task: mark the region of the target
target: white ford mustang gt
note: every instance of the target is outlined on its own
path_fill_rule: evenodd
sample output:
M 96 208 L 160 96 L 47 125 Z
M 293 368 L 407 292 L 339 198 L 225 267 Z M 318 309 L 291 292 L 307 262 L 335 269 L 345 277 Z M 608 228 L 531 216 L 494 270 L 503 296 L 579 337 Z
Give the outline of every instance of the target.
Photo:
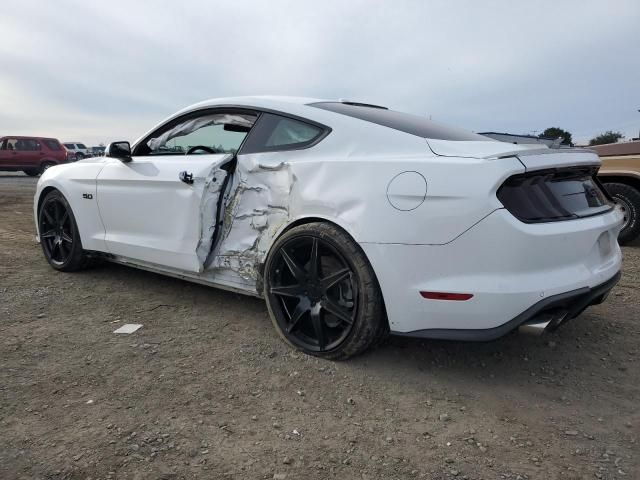
M 264 298 L 276 329 L 287 342 L 305 352 L 330 359 L 347 358 L 366 349 L 388 333 L 441 339 L 491 340 L 517 328 L 554 329 L 592 304 L 601 303 L 620 276 L 621 253 L 616 240 L 623 218 L 595 179 L 600 163 L 597 154 L 581 149 L 536 149 L 502 143 L 465 131 L 436 124 L 424 118 L 362 103 L 281 97 L 243 97 L 205 101 L 174 114 L 130 146 L 128 142 L 112 142 L 104 156 L 49 168 L 39 180 L 34 205 L 38 237 L 47 260 L 55 270 L 72 271 L 83 267 L 96 257 Z

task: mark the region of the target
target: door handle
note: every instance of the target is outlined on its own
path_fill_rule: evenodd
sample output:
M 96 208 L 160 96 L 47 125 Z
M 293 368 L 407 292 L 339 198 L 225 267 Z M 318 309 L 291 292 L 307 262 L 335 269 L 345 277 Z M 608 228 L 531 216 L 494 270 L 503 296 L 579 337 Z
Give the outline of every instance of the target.
M 193 174 L 186 171 L 183 171 L 179 173 L 179 180 L 191 186 L 194 182 L 193 178 Z

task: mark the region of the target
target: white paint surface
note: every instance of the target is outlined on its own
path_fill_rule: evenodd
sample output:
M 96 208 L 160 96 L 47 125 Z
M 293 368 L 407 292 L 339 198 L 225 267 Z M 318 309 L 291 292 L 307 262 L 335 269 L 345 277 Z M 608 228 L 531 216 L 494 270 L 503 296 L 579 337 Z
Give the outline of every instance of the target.
M 346 231 L 363 249 L 379 281 L 392 331 L 404 332 L 433 328 L 472 329 L 498 327 L 546 296 L 604 283 L 620 269 L 621 253 L 615 240 L 623 218 L 617 210 L 587 219 L 525 225 L 506 211 L 495 193 L 508 177 L 532 169 L 600 163 L 596 154 L 586 151 L 538 152 L 499 142 L 456 142 L 423 138 L 306 105 L 314 99 L 284 99 L 263 97 L 212 100 L 187 108 L 174 116 L 218 105 L 233 105 L 273 110 L 309 119 L 331 127 L 331 133 L 318 144 L 308 149 L 239 155 L 226 192 L 220 190 L 221 181 L 212 182 L 212 177 L 226 174 L 216 168 L 226 159 L 223 155 L 176 156 L 153 159 L 141 157 L 128 164 L 109 158 L 87 160 L 48 169 L 38 182 L 36 201 L 46 187 L 57 187 L 71 203 L 85 248 L 112 254 L 115 261 L 253 295 L 261 295 L 261 268 L 274 241 L 293 222 L 310 218 L 332 222 Z M 419 290 L 472 293 L 474 298 L 466 302 L 428 301 L 420 297 Z M 216 243 L 212 246 L 216 205 L 220 195 L 224 195 L 222 223 Z M 178 180 L 179 171 L 193 171 L 195 183 L 189 187 Z M 604 254 L 598 243 L 603 234 L 612 242 Z M 94 193 L 94 202 L 81 199 L 85 191 Z M 405 172 L 416 172 L 397 182 L 390 181 Z M 403 208 L 393 207 L 388 190 Z M 421 203 L 423 188 L 420 176 L 429 186 Z

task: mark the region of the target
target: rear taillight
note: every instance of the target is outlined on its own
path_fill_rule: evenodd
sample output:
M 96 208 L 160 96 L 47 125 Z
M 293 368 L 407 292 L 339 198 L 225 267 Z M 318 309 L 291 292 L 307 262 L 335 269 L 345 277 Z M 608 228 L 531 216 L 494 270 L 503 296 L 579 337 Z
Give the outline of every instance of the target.
M 596 215 L 611 210 L 613 206 L 604 190 L 595 177 L 598 168 L 588 167 L 568 168 L 537 171 L 513 176 L 506 180 L 497 193 L 498 198 L 507 210 L 520 220 L 526 223 L 537 223 L 567 220 Z

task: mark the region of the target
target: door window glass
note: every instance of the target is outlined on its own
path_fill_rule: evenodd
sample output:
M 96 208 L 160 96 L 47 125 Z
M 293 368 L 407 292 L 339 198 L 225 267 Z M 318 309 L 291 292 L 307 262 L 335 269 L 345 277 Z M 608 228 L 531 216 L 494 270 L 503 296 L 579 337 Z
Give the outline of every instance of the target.
M 230 113 L 226 114 L 216 113 L 188 119 L 160 130 L 146 142 L 146 147 L 138 154 L 165 155 L 225 153 L 235 153 L 238 149 L 256 120 L 256 115 Z
M 9 138 L 4 141 L 2 147 L 3 150 L 20 151 L 35 151 L 40 150 L 40 146 L 39 142 L 33 139 L 23 139 Z

